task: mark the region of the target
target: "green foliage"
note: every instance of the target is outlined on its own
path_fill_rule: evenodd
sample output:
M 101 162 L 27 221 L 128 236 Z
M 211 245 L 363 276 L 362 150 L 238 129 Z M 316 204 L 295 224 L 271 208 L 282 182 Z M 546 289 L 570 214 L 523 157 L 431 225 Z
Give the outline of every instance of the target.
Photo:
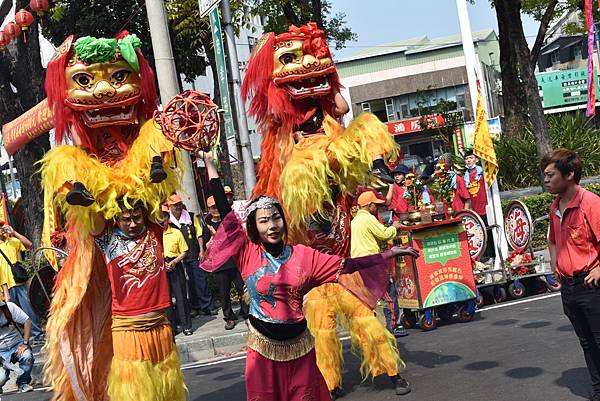
M 569 0 L 565 3 L 567 3 L 571 9 L 578 9 L 581 11 L 578 15 L 578 21 L 566 23 L 562 28 L 562 33 L 566 35 L 586 35 L 586 25 L 584 9 L 584 2 L 581 0 Z M 592 6 L 593 17 L 596 22 L 596 28 L 600 17 L 600 9 L 594 6 Z
M 293 24 L 298 26 L 310 22 L 316 22 L 319 27 L 325 31 L 328 40 L 333 43 L 336 50 L 343 48 L 345 43 L 349 41 L 356 40 L 357 36 L 350 28 L 346 26 L 345 17 L 345 13 L 339 12 L 332 15 L 331 4 L 329 0 L 303 0 L 299 1 L 281 0 L 253 0 L 253 13 L 261 16 L 265 18 L 266 24 L 263 30 L 279 33 L 287 31 L 289 26 Z
M 142 52 L 153 65 L 152 46 L 144 3 L 136 0 L 86 0 L 74 1 L 58 0 L 51 3 L 51 7 L 44 17 L 43 22 L 43 33 L 55 46 L 59 46 L 68 35 L 74 34 L 78 37 L 86 36 L 105 37 L 110 38 L 122 30 L 126 30 L 137 35 L 142 40 Z M 199 42 L 190 32 L 180 36 L 172 24 L 170 25 L 175 37 L 172 43 L 174 56 L 178 71 L 186 76 L 189 81 L 204 73 L 207 63 L 203 50 Z M 211 34 L 206 24 L 197 23 L 199 29 L 206 29 Z M 180 0 L 182 10 L 186 1 Z M 198 10 L 198 4 L 195 0 L 195 9 Z M 167 1 L 168 4 L 176 1 Z
M 165 6 L 170 25 L 176 37 L 176 41 L 189 49 L 197 49 L 196 54 L 203 59 L 202 72 L 203 73 L 208 62 L 207 58 L 210 59 L 214 58 L 213 53 L 212 35 L 208 17 L 201 18 L 197 0 L 165 0 Z M 234 32 L 239 33 L 241 27 L 251 28 L 249 22 L 252 15 L 244 5 L 243 0 L 231 0 L 230 2 L 234 23 Z M 178 62 L 178 67 L 183 71 L 193 70 L 196 66 L 187 64 L 193 64 L 197 60 L 184 58 Z M 192 83 L 197 75 L 186 75 L 185 80 Z
M 600 175 L 600 131 L 594 125 L 592 120 L 588 119 L 581 113 L 565 115 L 552 115 L 547 117 L 550 133 L 550 137 L 553 148 L 567 148 L 577 152 L 583 162 L 583 176 L 591 176 Z M 498 176 L 498 182 L 501 190 L 507 190 L 539 185 L 539 169 L 534 136 L 530 128 L 525 128 L 522 135 L 518 137 L 503 137 L 495 141 L 496 154 L 500 164 L 500 170 Z
M 436 200 L 440 201 L 444 201 L 451 205 L 454 194 L 454 190 L 452 186 L 452 180 L 448 172 L 441 169 L 436 172 L 432 182 L 428 186 L 434 195 Z
M 550 2 L 549 0 L 522 0 L 522 13 L 530 16 L 536 20 L 536 21 L 540 21 L 544 13 Z M 578 6 L 579 0 L 560 0 L 557 4 L 552 15 L 552 20 L 554 20 L 561 16 L 565 11 L 573 8 Z

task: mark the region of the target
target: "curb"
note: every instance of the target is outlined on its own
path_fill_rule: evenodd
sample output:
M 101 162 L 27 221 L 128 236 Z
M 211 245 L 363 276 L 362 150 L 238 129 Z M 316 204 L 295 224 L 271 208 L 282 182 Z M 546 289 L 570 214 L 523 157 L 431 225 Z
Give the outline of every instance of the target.
M 243 332 L 208 338 L 192 340 L 188 340 L 184 339 L 175 341 L 180 355 L 180 360 L 181 364 L 206 361 L 212 359 L 237 353 L 245 350 L 247 332 Z

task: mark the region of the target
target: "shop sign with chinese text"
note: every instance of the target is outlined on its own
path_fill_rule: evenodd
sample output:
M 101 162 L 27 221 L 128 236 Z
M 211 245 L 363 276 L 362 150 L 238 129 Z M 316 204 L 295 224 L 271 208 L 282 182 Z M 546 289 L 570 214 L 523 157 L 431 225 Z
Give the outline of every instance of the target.
M 423 117 L 419 117 L 393 122 L 386 123 L 389 132 L 393 135 L 399 135 L 422 131 L 428 129 L 443 126 L 444 124 L 444 120 L 443 116 L 438 114 L 439 115 L 432 115 Z
M 550 71 L 535 74 L 542 103 L 544 109 L 556 107 L 561 107 L 579 104 L 585 104 L 587 101 L 587 91 L 588 93 L 587 83 L 588 79 L 587 74 L 587 68 L 579 68 L 575 69 Z M 596 89 L 598 87 L 598 78 L 595 70 L 594 72 Z

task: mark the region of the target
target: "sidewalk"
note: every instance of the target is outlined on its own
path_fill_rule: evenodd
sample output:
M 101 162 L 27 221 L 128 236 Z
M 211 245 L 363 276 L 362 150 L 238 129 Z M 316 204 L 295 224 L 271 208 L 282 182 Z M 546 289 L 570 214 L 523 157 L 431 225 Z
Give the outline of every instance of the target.
M 186 336 L 181 333 L 176 336 L 176 342 L 180 355 L 181 364 L 203 361 L 215 358 L 231 355 L 245 350 L 245 344 L 247 328 L 243 319 L 239 319 L 234 329 L 230 330 L 224 330 L 225 322 L 220 309 L 218 316 L 200 316 L 192 319 L 192 328 L 194 333 L 190 336 Z

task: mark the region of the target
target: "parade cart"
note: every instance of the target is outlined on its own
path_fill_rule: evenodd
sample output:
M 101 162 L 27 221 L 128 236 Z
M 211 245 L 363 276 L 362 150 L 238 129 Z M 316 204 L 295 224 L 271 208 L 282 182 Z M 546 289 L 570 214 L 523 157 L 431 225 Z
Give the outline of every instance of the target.
M 528 290 L 537 293 L 560 290 L 560 284 L 554 276 L 548 260 L 542 255 L 535 255 L 532 245 L 532 241 L 535 225 L 547 219 L 547 215 L 533 221 L 526 205 L 518 200 L 514 200 L 506 207 L 504 215 L 506 237 L 511 251 L 506 260 L 505 265 L 509 282 L 508 289 L 509 296 L 514 299 L 522 298 L 527 294 Z
M 443 321 L 451 321 L 455 313 L 459 321 L 464 322 L 472 320 L 475 310 L 475 286 L 466 230 L 461 218 L 453 218 L 440 221 L 403 227 L 399 230 L 398 239 L 402 245 L 415 247 L 420 253 L 420 257 L 416 259 L 407 257 L 399 261 L 399 271 L 397 275 L 398 301 L 400 307 L 404 309 L 401 319 L 402 325 L 408 328 L 415 327 L 418 322 L 422 330 L 426 331 L 436 329 L 438 317 Z
M 507 300 L 507 292 L 505 286 L 508 280 L 503 264 L 500 268 L 494 268 L 494 264 L 485 264 L 479 261 L 487 246 L 487 241 L 494 241 L 488 235 L 484 222 L 479 215 L 470 210 L 463 210 L 456 214 L 456 217 L 461 218 L 465 226 L 467 233 L 470 254 L 474 265 L 473 269 L 477 290 L 477 296 L 476 300 L 478 308 L 489 303 L 489 298 L 493 298 L 493 301 L 497 303 Z

